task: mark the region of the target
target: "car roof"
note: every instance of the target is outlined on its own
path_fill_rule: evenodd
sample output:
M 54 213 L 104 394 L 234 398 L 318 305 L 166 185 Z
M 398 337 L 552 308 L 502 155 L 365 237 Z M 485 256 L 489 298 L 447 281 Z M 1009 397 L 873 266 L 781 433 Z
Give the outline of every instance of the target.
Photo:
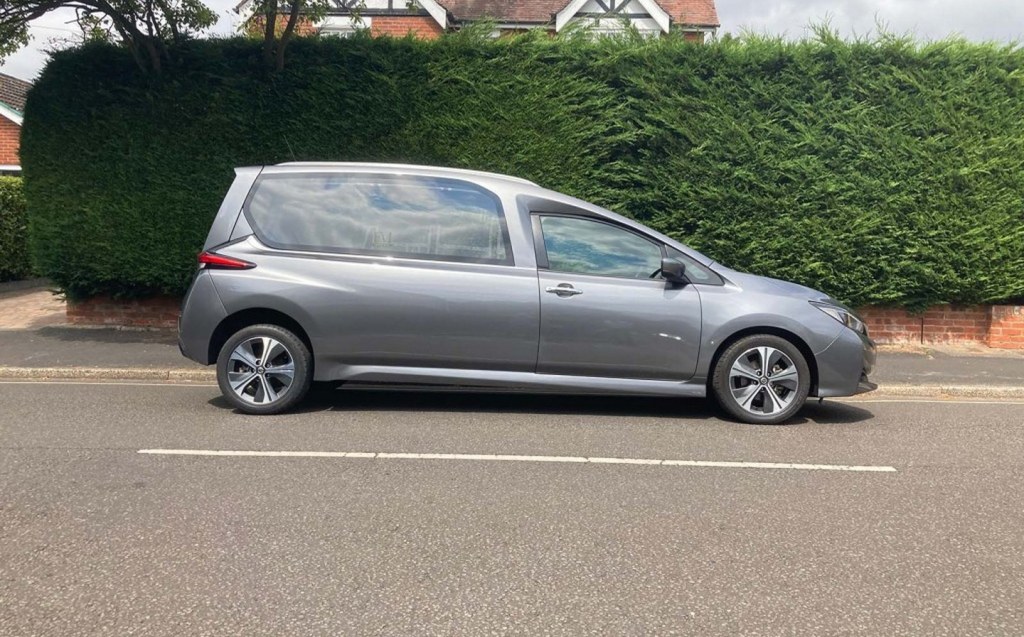
M 456 168 L 393 163 L 353 162 L 305 162 L 296 161 L 280 163 L 266 168 L 273 169 L 286 169 L 280 172 L 289 172 L 294 168 L 296 172 L 307 171 L 311 169 L 352 171 L 356 172 L 383 171 L 436 177 L 450 176 L 455 177 L 459 176 L 502 181 L 524 185 L 537 186 L 535 182 L 520 178 L 502 174 L 483 171 Z

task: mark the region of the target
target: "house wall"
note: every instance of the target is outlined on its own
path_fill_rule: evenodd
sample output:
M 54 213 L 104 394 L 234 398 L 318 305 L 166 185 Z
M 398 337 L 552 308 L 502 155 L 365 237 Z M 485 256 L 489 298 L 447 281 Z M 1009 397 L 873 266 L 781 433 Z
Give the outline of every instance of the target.
M 20 165 L 19 153 L 20 141 L 20 127 L 16 124 L 5 117 L 0 116 L 0 165 Z
M 370 28 L 371 35 L 375 37 L 383 36 L 404 37 L 410 33 L 416 37 L 424 39 L 434 39 L 440 36 L 443 32 L 440 26 L 431 16 L 373 16 Z

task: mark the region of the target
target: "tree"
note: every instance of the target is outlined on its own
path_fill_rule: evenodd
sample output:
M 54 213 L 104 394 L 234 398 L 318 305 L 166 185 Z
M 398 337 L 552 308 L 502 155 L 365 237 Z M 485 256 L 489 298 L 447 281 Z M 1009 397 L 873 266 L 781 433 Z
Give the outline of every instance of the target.
M 28 25 L 31 21 L 59 9 L 71 9 L 75 11 L 79 25 L 88 25 L 94 37 L 98 29 L 108 31 L 130 51 L 139 67 L 146 72 L 160 73 L 168 56 L 167 44 L 179 42 L 214 24 L 216 20 L 215 13 L 199 0 L 0 0 L 0 60 L 17 50 L 29 41 Z
M 263 46 L 263 59 L 267 68 L 280 70 L 284 68 L 285 51 L 289 43 L 295 35 L 300 23 L 312 25 L 322 19 L 331 5 L 342 2 L 342 0 L 293 0 L 289 2 L 282 0 L 252 0 L 253 12 L 243 26 L 243 30 L 252 33 L 257 32 L 262 34 Z M 361 2 L 352 2 L 350 8 L 361 6 Z

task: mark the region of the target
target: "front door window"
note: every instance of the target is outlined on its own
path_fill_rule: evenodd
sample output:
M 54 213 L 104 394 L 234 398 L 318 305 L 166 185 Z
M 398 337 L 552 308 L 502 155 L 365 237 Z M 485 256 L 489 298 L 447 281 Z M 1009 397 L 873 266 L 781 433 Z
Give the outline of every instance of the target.
M 583 218 L 556 216 L 543 216 L 541 223 L 549 271 L 624 278 L 643 279 L 652 278 L 659 271 L 662 257 L 660 246 L 632 232 L 610 224 Z

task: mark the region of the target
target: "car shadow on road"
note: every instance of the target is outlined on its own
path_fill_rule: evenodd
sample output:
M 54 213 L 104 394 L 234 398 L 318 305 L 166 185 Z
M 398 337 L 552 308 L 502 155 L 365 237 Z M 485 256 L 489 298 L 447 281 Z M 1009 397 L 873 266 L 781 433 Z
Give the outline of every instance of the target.
M 467 391 L 423 391 L 375 389 L 336 389 L 316 387 L 293 413 L 333 411 L 442 412 L 467 412 L 560 415 L 600 415 L 730 421 L 729 417 L 711 401 L 703 399 L 619 396 L 594 396 Z M 868 410 L 846 403 L 827 401 L 820 403 L 812 399 L 796 417 L 786 422 L 783 427 L 813 422 L 820 424 L 853 424 L 873 419 L 874 415 Z M 219 396 L 208 402 L 220 408 L 232 409 L 227 401 Z

